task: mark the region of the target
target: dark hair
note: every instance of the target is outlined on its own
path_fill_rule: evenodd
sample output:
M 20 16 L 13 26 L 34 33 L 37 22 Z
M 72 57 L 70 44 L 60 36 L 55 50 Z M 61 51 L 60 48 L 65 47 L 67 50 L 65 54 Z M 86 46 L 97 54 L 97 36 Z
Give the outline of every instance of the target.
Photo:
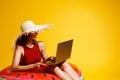
M 24 46 L 27 44 L 27 43 L 29 39 L 29 33 L 28 35 L 24 34 L 22 34 L 22 36 L 17 38 L 16 43 L 16 47 L 17 45 Z M 35 40 L 33 40 L 33 43 L 36 44 L 38 42 Z

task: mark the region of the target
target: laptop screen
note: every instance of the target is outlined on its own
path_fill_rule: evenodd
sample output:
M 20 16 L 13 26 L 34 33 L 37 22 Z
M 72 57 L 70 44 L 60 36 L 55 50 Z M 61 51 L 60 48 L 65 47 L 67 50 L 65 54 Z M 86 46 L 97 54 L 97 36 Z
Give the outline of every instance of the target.
M 55 64 L 57 64 L 64 61 L 69 58 L 70 58 L 72 49 L 73 39 L 66 41 L 59 43 L 58 42 L 57 48 L 56 59 Z

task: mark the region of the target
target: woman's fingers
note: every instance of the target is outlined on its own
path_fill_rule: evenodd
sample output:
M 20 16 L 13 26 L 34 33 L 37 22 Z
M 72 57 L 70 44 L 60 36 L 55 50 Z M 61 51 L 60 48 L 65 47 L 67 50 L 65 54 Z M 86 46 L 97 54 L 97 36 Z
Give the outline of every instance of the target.
M 39 64 L 41 65 L 45 65 L 47 64 L 41 63 Z
M 38 68 L 39 69 L 41 65 L 47 65 L 43 63 L 38 62 L 34 64 L 34 68 Z
M 55 57 L 53 56 L 50 57 L 51 60 L 55 60 Z
M 55 61 L 55 58 L 57 57 L 51 56 L 49 57 L 45 60 L 45 64 L 47 61 Z
M 41 68 L 40 67 L 40 65 L 37 65 L 37 69 Z
M 35 64 L 39 65 L 46 65 L 46 64 L 39 62 Z

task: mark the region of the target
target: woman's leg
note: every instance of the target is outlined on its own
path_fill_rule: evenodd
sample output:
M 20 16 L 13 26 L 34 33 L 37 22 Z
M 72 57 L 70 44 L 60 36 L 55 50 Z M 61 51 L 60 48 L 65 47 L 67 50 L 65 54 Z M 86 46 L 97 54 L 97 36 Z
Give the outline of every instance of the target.
M 72 80 L 71 77 L 64 72 L 58 67 L 55 67 L 54 69 L 54 73 L 62 80 Z
M 77 74 L 70 65 L 66 62 L 64 62 L 61 67 L 61 69 L 64 69 L 62 70 L 68 74 L 68 75 L 72 77 L 72 80 L 79 80 L 80 79 L 78 75 Z

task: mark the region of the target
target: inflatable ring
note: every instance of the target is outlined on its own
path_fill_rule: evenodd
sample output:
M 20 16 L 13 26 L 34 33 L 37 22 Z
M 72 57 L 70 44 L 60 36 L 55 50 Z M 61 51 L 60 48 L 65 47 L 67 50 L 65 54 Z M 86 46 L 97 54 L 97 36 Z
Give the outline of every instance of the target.
M 0 80 L 60 80 L 55 74 L 49 73 L 42 73 L 28 72 L 20 71 L 16 72 L 12 72 L 11 70 L 11 66 L 9 66 L 5 68 L 1 71 L 0 72 Z M 76 71 L 80 78 L 80 80 L 83 80 L 82 72 L 74 65 L 72 64 L 70 64 L 75 71 Z

